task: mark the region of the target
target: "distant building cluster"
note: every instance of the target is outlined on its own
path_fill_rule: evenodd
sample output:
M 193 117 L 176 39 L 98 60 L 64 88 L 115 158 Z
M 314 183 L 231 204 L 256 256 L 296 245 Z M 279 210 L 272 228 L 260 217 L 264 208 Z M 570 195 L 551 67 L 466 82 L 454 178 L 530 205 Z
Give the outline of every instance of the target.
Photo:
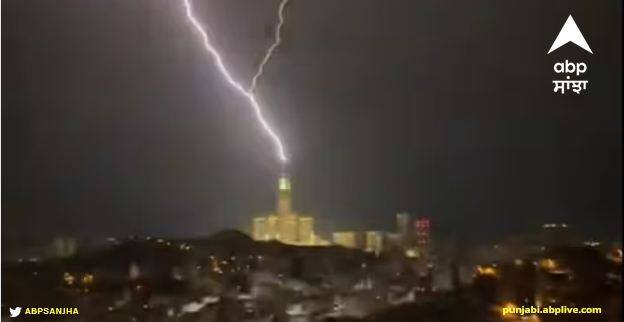
M 413 218 L 407 211 L 396 214 L 396 232 L 387 232 L 375 230 L 361 232 L 357 231 L 336 231 L 331 234 L 331 241 L 324 240 L 316 233 L 314 217 L 300 215 L 292 211 L 292 192 L 290 179 L 286 176 L 281 176 L 278 183 L 276 206 L 276 211 L 265 216 L 253 217 L 251 233 L 253 239 L 257 241 L 279 241 L 286 244 L 305 246 L 323 246 L 338 245 L 346 248 L 361 249 L 371 253 L 379 254 L 389 249 L 398 249 L 405 252 L 405 256 L 423 258 L 428 255 L 430 247 L 430 233 L 431 223 L 429 218 Z
M 396 232 L 372 231 L 366 231 L 362 233 L 355 231 L 345 231 L 333 232 L 332 239 L 333 244 L 349 248 L 359 248 L 372 253 L 379 254 L 384 251 L 392 249 L 403 250 L 406 256 L 413 258 L 417 257 L 421 258 L 426 256 L 429 252 L 430 246 L 430 220 L 427 218 L 419 218 L 413 219 L 409 213 L 401 212 L 396 215 Z

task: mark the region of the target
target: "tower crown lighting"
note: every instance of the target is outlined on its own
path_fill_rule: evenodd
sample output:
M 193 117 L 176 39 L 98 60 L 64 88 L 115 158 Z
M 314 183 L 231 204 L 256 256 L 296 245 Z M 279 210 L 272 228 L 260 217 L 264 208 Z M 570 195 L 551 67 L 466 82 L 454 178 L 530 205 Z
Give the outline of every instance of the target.
M 281 177 L 278 182 L 278 187 L 280 191 L 290 191 L 291 189 L 291 183 L 289 178 L 287 177 Z

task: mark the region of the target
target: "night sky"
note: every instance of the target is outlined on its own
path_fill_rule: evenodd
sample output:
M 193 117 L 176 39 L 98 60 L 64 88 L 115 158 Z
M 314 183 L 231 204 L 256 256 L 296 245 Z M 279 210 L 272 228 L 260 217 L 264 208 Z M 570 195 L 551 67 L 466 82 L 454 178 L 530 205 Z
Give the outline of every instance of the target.
M 532 232 L 543 222 L 563 221 L 587 235 L 621 238 L 622 208 L 622 1 L 570 1 L 310 0 L 292 0 L 287 10 L 285 42 L 268 66 L 257 90 L 267 116 L 284 139 L 291 162 L 295 210 L 315 215 L 323 232 L 344 229 L 394 229 L 394 213 L 404 210 L 431 217 L 437 230 L 474 241 L 491 240 L 511 233 Z M 225 84 L 185 19 L 181 0 L 2 0 L 2 239 L 27 241 L 67 234 L 82 237 L 135 234 L 202 236 L 226 228 L 246 228 L 252 215 L 273 210 L 275 183 L 280 171 L 272 144 L 259 127 L 246 101 Z M 256 66 L 272 39 L 278 0 L 194 0 L 195 6 L 235 76 L 248 84 Z M 567 59 L 587 62 L 588 92 L 563 96 L 552 93 L 553 63 Z M 594 52 L 593 56 L 570 43 L 550 55 L 545 55 L 568 15 L 572 14 Z

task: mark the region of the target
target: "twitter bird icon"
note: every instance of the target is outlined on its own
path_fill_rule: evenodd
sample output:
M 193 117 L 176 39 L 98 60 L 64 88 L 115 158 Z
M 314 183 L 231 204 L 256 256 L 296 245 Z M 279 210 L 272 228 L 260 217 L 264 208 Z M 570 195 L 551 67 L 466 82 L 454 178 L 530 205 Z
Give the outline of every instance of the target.
M 21 312 L 21 307 L 16 307 L 14 308 L 9 308 L 9 312 L 11 317 L 18 317 Z

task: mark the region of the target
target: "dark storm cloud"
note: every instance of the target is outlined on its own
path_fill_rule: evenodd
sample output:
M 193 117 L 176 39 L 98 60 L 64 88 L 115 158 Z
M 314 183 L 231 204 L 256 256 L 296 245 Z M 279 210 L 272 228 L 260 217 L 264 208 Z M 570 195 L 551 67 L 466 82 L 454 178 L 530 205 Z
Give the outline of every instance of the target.
M 531 228 L 544 221 L 562 220 L 599 234 L 618 233 L 621 220 L 621 3 L 580 1 L 308 1 L 294 0 L 289 7 L 285 40 L 259 87 L 260 98 L 269 108 L 267 115 L 283 136 L 293 160 L 290 170 L 294 178 L 295 209 L 315 214 L 324 228 L 393 228 L 393 214 L 401 209 L 431 216 L 442 229 L 481 239 Z M 270 142 L 256 125 L 248 106 L 224 84 L 184 19 L 180 1 L 9 1 L 3 1 L 2 41 L 3 45 L 3 196 L 3 236 L 30 238 L 65 233 L 96 236 L 135 233 L 201 235 L 226 227 L 245 226 L 251 214 L 273 208 L 273 183 L 279 170 Z M 277 1 L 197 1 L 196 6 L 237 77 L 248 81 L 269 40 L 265 38 L 266 26 L 274 23 Z M 567 56 L 589 61 L 590 90 L 582 97 L 561 97 L 551 94 L 552 63 Z M 548 56 L 546 52 L 566 18 L 571 12 L 595 53 L 591 58 L 569 45 Z

